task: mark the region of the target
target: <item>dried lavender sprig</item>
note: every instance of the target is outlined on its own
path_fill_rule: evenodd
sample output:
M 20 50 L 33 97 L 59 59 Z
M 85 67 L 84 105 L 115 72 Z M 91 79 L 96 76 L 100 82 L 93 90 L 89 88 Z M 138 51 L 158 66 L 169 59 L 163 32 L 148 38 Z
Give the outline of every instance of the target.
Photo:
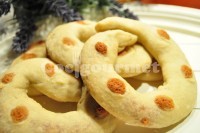
M 92 7 L 97 6 L 101 6 L 102 4 L 102 7 L 105 2 L 103 1 L 109 1 L 107 0 L 66 0 L 68 4 L 69 7 L 75 9 L 73 10 L 81 12 L 83 9 Z
M 5 15 L 10 11 L 11 3 L 8 1 L 0 1 L 0 17 L 3 15 Z
M 72 0 L 34 0 L 36 1 L 28 0 L 11 0 L 14 7 L 15 15 L 17 19 L 20 24 L 19 26 L 19 30 L 16 34 L 16 36 L 13 40 L 13 50 L 17 52 L 22 52 L 26 50 L 35 30 L 36 29 L 34 23 L 40 18 L 44 15 L 46 15 L 50 13 L 53 13 L 62 18 L 64 22 L 69 22 L 77 20 L 82 20 L 83 18 L 78 12 L 83 8 L 96 3 L 98 9 L 99 8 L 110 5 L 110 11 L 114 14 L 118 15 L 119 16 L 126 17 L 134 19 L 138 18 L 128 10 L 122 8 L 122 5 L 121 5 L 114 0 Z M 25 18 L 20 18 L 20 16 L 28 16 Z M 29 18 L 31 16 L 34 18 Z M 67 1 L 68 3 L 65 2 Z M 28 13 L 29 15 L 26 14 Z
M 122 8 L 124 6 L 120 3 L 116 1 L 118 0 L 108 0 L 112 5 L 110 6 L 116 6 L 118 8 Z
M 13 37 L 12 50 L 17 53 L 21 53 L 27 50 L 29 44 L 32 39 L 34 33 L 36 29 L 35 21 L 36 22 L 40 18 L 48 13 L 44 10 L 43 9 L 43 0 L 34 0 L 36 1 L 28 0 L 12 0 L 12 2 L 14 9 L 14 17 L 17 21 L 19 25 L 18 32 L 17 30 L 16 34 L 14 38 Z
M 57 16 L 62 18 L 64 22 L 69 22 L 78 20 L 82 20 L 83 18 L 80 14 L 73 9 L 68 6 L 65 0 L 46 0 L 45 3 L 45 4 L 48 9 L 49 10 L 56 13 Z
M 123 6 L 124 5 L 122 5 L 115 0 L 110 0 L 110 4 L 111 2 L 110 6 L 110 10 L 113 15 L 118 15 L 118 16 L 132 19 L 137 20 L 139 19 L 138 16 L 137 16 L 132 12 L 128 9 L 124 9 Z
M 19 26 L 19 30 L 20 31 L 16 32 L 15 38 L 14 36 L 13 41 L 12 47 L 14 52 L 19 53 L 21 53 L 27 50 L 29 42 L 30 42 L 33 36 L 33 34 L 36 29 L 36 27 L 34 23 L 34 18 L 33 20 L 30 16 L 26 17 L 28 16 L 23 16 L 22 18 L 18 18 Z
M 46 15 L 50 13 L 55 13 L 57 16 L 62 18 L 64 20 L 62 21 L 68 22 L 77 20 L 81 20 L 83 19 L 78 13 L 74 12 L 74 10 L 69 8 L 67 5 L 65 0 L 41 0 L 37 0 L 33 2 L 30 1 L 32 0 L 13 0 L 12 2 L 14 6 L 14 11 L 15 17 L 17 20 L 19 24 L 19 31 L 17 32 L 15 38 L 14 36 L 12 47 L 14 52 L 20 53 L 26 51 L 26 50 L 28 47 L 28 45 L 32 38 L 33 34 L 34 33 L 36 29 L 35 22 L 36 21 L 42 16 Z M 25 17 L 20 17 L 23 16 Z M 32 19 L 31 17 L 32 15 Z

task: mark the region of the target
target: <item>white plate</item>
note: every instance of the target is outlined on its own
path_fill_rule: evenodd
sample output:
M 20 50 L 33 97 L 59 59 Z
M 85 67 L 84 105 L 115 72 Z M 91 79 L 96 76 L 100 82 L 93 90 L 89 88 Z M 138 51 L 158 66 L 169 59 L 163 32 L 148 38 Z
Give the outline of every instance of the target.
M 167 132 L 174 133 L 199 133 L 200 131 L 199 121 L 200 121 L 200 82 L 200 59 L 198 59 L 200 56 L 200 10 L 194 9 L 175 6 L 159 5 L 151 5 L 147 6 L 135 5 L 126 5 L 131 9 L 139 16 L 140 20 L 146 23 L 160 27 L 161 27 L 167 30 L 172 38 L 177 42 L 187 57 L 192 67 L 195 72 L 195 75 L 197 79 L 198 85 L 198 98 L 196 107 L 194 107 L 193 112 L 185 119 L 179 123 L 166 128 L 158 129 L 152 129 L 136 127 L 129 126 L 122 123 L 116 129 L 115 133 L 163 133 Z M 0 44 L 1 51 L 0 52 L 0 74 L 5 67 L 10 63 L 7 52 L 11 48 L 7 45 L 12 43 L 10 39 L 3 38 L 9 42 Z M 143 84 L 138 90 L 147 90 L 151 87 L 147 84 Z M 15 34 L 11 34 L 9 37 L 13 36 Z M 189 89 L 188 92 L 189 94 Z
M 200 131 L 199 120 L 200 122 L 200 58 L 199 60 L 200 54 L 200 10 L 195 9 L 176 6 L 162 5 L 131 5 L 127 5 L 127 7 L 134 11 L 134 13 L 138 15 L 141 21 L 159 27 L 166 29 L 170 35 L 179 45 L 185 54 L 189 61 L 195 73 L 198 85 L 198 98 L 197 103 L 195 108 L 194 106 L 193 112 L 185 119 L 181 122 L 172 126 L 160 129 L 152 129 L 136 127 L 133 127 L 122 124 L 118 127 L 115 133 L 163 133 L 167 132 L 172 133 L 199 133 Z M 140 87 L 139 90 L 145 89 L 147 90 L 151 87 L 146 84 Z M 189 94 L 189 89 L 188 92 Z

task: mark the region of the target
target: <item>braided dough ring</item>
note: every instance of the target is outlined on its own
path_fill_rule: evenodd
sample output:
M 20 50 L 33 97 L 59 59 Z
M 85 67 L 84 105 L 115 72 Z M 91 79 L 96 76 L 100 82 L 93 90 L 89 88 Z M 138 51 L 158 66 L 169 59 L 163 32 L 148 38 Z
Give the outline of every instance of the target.
M 90 37 L 96 33 L 95 28 L 95 22 L 87 21 L 79 21 L 77 22 L 73 22 L 61 25 L 57 27 L 48 35 L 46 43 L 47 49 L 48 54 L 52 60 L 65 66 L 75 71 L 79 72 L 79 61 L 80 53 L 84 44 L 85 41 Z M 128 47 L 124 46 L 121 46 L 118 51 L 119 53 L 118 59 L 116 62 L 116 70 L 121 76 L 126 77 L 130 77 L 138 75 L 144 72 L 151 66 L 152 60 L 152 59 L 148 52 L 141 46 L 137 44 L 135 44 L 137 40 L 137 38 L 135 35 L 135 42 L 129 46 Z M 101 47 L 101 43 L 99 43 L 99 50 L 103 50 L 105 48 Z M 132 61 L 131 62 L 128 60 L 132 59 Z
M 33 58 L 35 59 L 31 59 L 24 61 L 23 61 L 9 68 L 5 73 L 5 74 L 0 77 L 0 83 L 1 88 L 9 87 L 9 86 L 13 88 L 19 88 L 26 92 L 30 86 L 28 85 L 31 84 L 31 87 L 36 88 L 40 92 L 41 92 L 47 96 L 57 101 L 64 102 L 76 102 L 80 99 L 81 93 L 80 84 L 79 80 L 72 76 L 59 69 L 58 68 L 55 64 L 48 59 L 44 58 Z
M 86 76 L 82 77 L 84 82 L 90 91 L 91 94 L 99 104 L 116 117 L 132 125 L 155 128 L 166 127 L 179 121 L 188 115 L 193 109 L 196 99 L 197 91 L 196 80 L 185 56 L 180 49 L 164 30 L 159 29 L 149 26 L 138 21 L 115 17 L 111 17 L 101 21 L 97 24 L 96 29 L 99 31 L 106 31 L 97 34 L 90 38 L 86 43 L 82 51 L 81 58 L 82 65 L 107 64 L 113 64 L 117 57 L 117 50 L 119 46 L 122 43 L 129 45 L 131 43 L 134 34 L 138 36 L 138 40 L 153 56 L 161 66 L 164 79 L 164 84 L 158 87 L 158 90 L 143 94 L 136 91 L 120 76 L 115 72 L 112 65 L 108 65 L 109 72 L 107 71 L 97 71 Z M 106 48 L 107 52 L 103 55 L 95 49 L 96 42 L 102 42 Z M 93 58 L 90 58 L 88 51 L 93 52 Z M 85 71 L 85 66 L 81 69 L 81 73 Z M 126 31 L 114 30 L 114 29 L 121 29 Z M 116 34 L 118 34 L 118 38 L 116 38 Z
M 27 96 L 26 90 L 18 88 L 14 88 L 10 86 L 3 88 L 0 92 L 0 123 L 1 127 L 0 128 L 0 132 L 11 133 L 56 133 L 93 133 L 95 130 L 99 133 L 111 133 L 116 128 L 117 120 L 95 102 L 86 90 L 87 89 L 83 89 L 83 93 L 81 98 L 77 106 L 77 111 L 73 111 L 65 113 L 56 113 L 46 110 L 39 104 L 35 101 Z M 63 91 L 57 90 L 61 93 Z

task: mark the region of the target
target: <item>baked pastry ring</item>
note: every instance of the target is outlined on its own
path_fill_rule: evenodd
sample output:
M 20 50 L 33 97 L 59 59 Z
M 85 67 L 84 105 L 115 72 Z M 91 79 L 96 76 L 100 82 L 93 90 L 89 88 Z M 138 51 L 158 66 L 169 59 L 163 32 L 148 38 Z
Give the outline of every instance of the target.
M 31 59 L 24 61 L 23 61 L 9 68 L 0 78 L 0 88 L 12 87 L 13 88 L 18 88 L 26 92 L 27 92 L 31 84 L 32 89 L 33 88 L 37 88 L 38 91 L 53 99 L 57 101 L 64 102 L 76 102 L 80 99 L 81 93 L 81 84 L 79 80 L 71 75 L 66 73 L 57 67 L 55 63 L 46 58 L 33 58 L 35 59 Z
M 104 31 L 106 32 L 101 32 L 91 37 L 84 46 L 81 55 L 82 66 L 87 65 L 91 65 L 112 64 L 107 66 L 107 71 L 103 71 L 101 70 L 94 72 L 82 77 L 83 81 L 90 91 L 90 93 L 98 103 L 110 113 L 119 119 L 131 125 L 153 128 L 159 128 L 171 125 L 181 120 L 191 112 L 195 103 L 197 95 L 197 89 L 195 77 L 189 64 L 185 56 L 180 49 L 165 31 L 162 29 L 149 26 L 138 21 L 116 17 L 112 17 L 100 21 L 96 26 L 97 31 Z M 158 87 L 158 90 L 142 94 L 134 90 L 122 77 L 117 74 L 113 68 L 113 65 L 117 57 L 117 50 L 120 45 L 128 45 L 132 43 L 133 34 L 138 35 L 138 40 L 153 56 L 161 66 L 164 80 L 164 84 Z M 101 42 L 104 48 L 104 55 L 101 51 L 97 51 L 95 47 L 98 42 Z M 86 67 L 81 67 L 81 73 L 87 70 Z M 92 57 L 89 53 L 93 53 Z M 122 29 L 120 30 L 113 30 L 115 29 Z
M 86 90 L 84 87 L 83 91 L 82 96 L 77 105 L 77 111 L 73 111 L 65 113 L 56 113 L 46 110 L 38 103 L 32 99 L 28 97 L 26 93 L 26 89 L 16 88 L 10 87 L 12 86 L 8 86 L 0 90 L 0 123 L 1 127 L 0 128 L 0 132 L 7 133 L 52 133 L 92 133 L 95 131 L 99 133 L 111 133 L 115 129 L 117 122 L 116 118 L 115 118 L 106 111 L 96 103 Z M 59 90 L 60 94 L 63 92 Z
M 27 51 L 24 53 L 20 55 L 15 59 L 13 61 L 11 65 L 11 67 L 16 64 L 23 61 L 34 58 L 43 58 L 47 57 L 46 50 L 46 48 L 45 41 L 41 40 L 40 41 L 34 42 L 31 44 L 30 45 Z M 42 93 L 40 93 L 37 89 L 33 88 L 34 87 L 30 85 L 29 89 L 28 90 L 28 95 L 31 96 L 35 96 L 42 95 Z
M 57 27 L 48 35 L 46 43 L 47 49 L 48 54 L 50 58 L 56 62 L 69 68 L 77 72 L 79 72 L 79 67 L 80 53 L 84 44 L 86 40 L 96 33 L 95 28 L 95 22 L 84 20 L 86 21 L 83 21 L 73 22 L 61 25 Z M 137 40 L 137 38 L 135 35 L 135 42 L 134 42 L 128 46 L 121 46 L 118 50 L 119 55 L 115 66 L 117 72 L 123 77 L 132 77 L 140 74 L 144 72 L 151 66 L 152 60 L 151 56 L 149 54 L 141 45 L 135 44 Z M 148 77 L 152 80 L 154 80 L 155 79 L 150 77 L 152 76 Z M 103 49 L 99 46 L 99 50 Z M 100 45 L 102 44 L 97 44 Z M 129 60 L 131 59 L 132 61 Z

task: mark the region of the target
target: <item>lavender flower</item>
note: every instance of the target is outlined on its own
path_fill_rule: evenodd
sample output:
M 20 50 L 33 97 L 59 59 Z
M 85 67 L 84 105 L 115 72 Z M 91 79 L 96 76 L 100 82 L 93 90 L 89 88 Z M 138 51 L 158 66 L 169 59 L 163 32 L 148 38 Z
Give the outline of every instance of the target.
M 10 10 L 10 3 L 7 1 L 0 1 L 0 18 L 2 15 L 6 15 Z
M 119 3 L 115 1 L 117 0 L 110 0 L 111 4 L 110 5 L 110 11 L 111 11 L 113 15 L 118 15 L 118 16 L 132 19 L 136 20 L 140 19 L 135 15 L 133 15 L 135 14 L 128 9 L 123 9 L 123 6 Z
M 79 13 L 74 11 L 74 9 L 70 8 L 69 7 L 66 2 L 65 0 L 46 0 L 45 2 L 45 6 L 47 7 L 49 11 L 53 11 L 57 16 L 62 18 L 64 22 L 69 22 L 78 20 L 82 20 L 83 18 Z
M 33 34 L 36 29 L 36 27 L 34 23 L 34 19 L 30 18 L 32 17 L 30 16 L 26 15 L 28 16 L 24 16 L 20 18 L 18 18 L 19 24 L 19 30 L 20 31 L 16 32 L 15 38 L 14 36 L 13 41 L 12 47 L 14 52 L 19 53 L 21 53 L 27 50 L 29 42 L 31 41 Z
M 116 15 L 133 19 L 138 19 L 138 17 L 136 16 L 131 12 L 127 9 L 123 9 L 122 5 L 117 2 L 115 1 L 117 0 L 0 0 L 0 17 L 7 14 L 10 10 L 10 5 L 12 2 L 14 9 L 14 17 L 17 21 L 19 24 L 19 29 L 16 34 L 15 38 L 14 36 L 12 47 L 13 47 L 13 51 L 20 53 L 25 51 L 28 47 L 28 45 L 32 38 L 33 34 L 34 33 L 36 29 L 35 22 L 42 19 L 45 16 L 50 14 L 54 14 L 59 17 L 63 19 L 64 22 L 69 22 L 78 20 L 82 20 L 83 18 L 80 13 L 84 8 L 88 8 L 93 7 L 97 8 L 97 10 L 101 10 L 104 6 L 109 6 L 111 12 L 115 15 Z

